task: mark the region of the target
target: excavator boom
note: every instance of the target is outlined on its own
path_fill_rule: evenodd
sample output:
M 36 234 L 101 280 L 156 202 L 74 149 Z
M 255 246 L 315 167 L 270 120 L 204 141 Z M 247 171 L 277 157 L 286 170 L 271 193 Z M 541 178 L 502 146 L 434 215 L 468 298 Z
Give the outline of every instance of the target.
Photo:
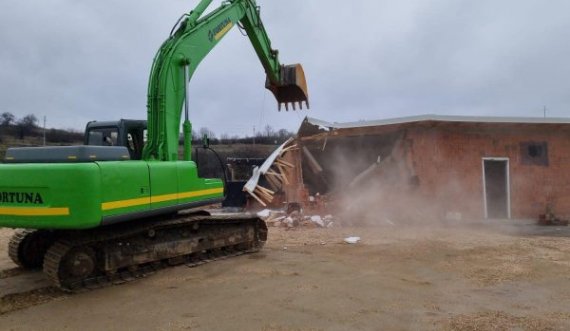
M 149 80 L 148 101 L 148 141 L 143 154 L 143 159 L 171 161 L 178 159 L 178 140 L 182 109 L 187 95 L 187 84 L 203 59 L 235 25 L 241 26 L 247 34 L 266 72 L 266 87 L 274 94 L 280 109 L 282 104 L 302 107 L 304 101 L 308 108 L 308 92 L 302 65 L 280 65 L 277 51 L 273 49 L 259 14 L 259 9 L 254 0 L 229 0 L 207 15 L 200 17 L 213 0 L 202 0 L 193 11 L 185 15 L 177 28 L 163 44 L 155 57 Z M 184 123 L 185 136 L 189 136 L 191 125 L 187 114 Z M 189 158 L 190 142 L 186 138 L 185 155 Z

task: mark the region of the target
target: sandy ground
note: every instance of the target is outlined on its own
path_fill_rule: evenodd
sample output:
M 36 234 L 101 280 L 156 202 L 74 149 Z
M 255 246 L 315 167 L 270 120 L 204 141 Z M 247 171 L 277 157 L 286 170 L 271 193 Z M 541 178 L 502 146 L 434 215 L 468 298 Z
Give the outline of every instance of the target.
M 11 230 L 0 228 L 0 330 L 340 330 L 570 330 L 570 228 L 544 228 L 518 223 L 514 225 L 444 226 L 388 226 L 328 229 L 300 229 L 290 230 L 271 228 L 269 242 L 261 253 L 238 257 L 191 268 L 181 266 L 165 270 L 133 283 L 72 295 L 51 288 L 40 273 L 17 270 L 6 256 L 6 246 Z M 362 242 L 355 245 L 343 244 L 342 239 L 349 235 L 362 236 Z

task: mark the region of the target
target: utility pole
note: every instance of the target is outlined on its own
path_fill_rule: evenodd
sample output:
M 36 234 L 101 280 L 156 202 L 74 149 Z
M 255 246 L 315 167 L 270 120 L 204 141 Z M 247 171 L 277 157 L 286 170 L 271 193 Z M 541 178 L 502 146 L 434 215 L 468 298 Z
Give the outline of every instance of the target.
M 255 138 L 256 134 L 255 129 L 255 124 L 253 127 L 253 144 L 255 147 Z
M 546 118 L 546 106 L 543 107 L 544 118 Z
M 44 114 L 43 121 L 43 145 L 46 146 L 46 117 Z

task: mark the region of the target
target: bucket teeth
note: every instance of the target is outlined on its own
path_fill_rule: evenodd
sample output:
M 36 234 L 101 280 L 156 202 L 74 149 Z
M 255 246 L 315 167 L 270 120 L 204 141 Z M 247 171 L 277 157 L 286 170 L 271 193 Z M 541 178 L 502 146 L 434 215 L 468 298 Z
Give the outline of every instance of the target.
M 289 111 L 289 106 L 290 104 L 293 110 L 297 110 L 298 107 L 300 109 L 298 110 L 303 110 L 303 102 L 301 101 L 299 102 L 278 102 L 278 111 L 281 111 L 284 105 L 286 111 Z M 305 101 L 305 105 L 306 109 L 310 109 L 308 101 Z

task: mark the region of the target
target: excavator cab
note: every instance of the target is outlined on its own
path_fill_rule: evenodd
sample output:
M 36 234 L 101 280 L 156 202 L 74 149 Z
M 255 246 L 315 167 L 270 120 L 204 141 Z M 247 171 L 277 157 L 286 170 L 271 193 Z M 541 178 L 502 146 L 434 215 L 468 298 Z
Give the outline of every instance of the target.
M 287 112 L 289 109 L 289 103 L 291 103 L 293 110 L 296 110 L 296 103 L 300 109 L 303 109 L 303 102 L 305 102 L 307 109 L 309 108 L 308 91 L 305 75 L 301 64 L 295 64 L 291 65 L 285 65 L 281 67 L 281 82 L 278 84 L 273 83 L 268 78 L 266 81 L 266 88 L 273 93 L 278 103 L 278 108 L 280 111 L 283 103 Z
M 104 122 L 92 121 L 87 124 L 85 132 L 84 144 L 92 146 L 123 146 L 128 149 L 131 160 L 140 160 L 142 157 L 142 151 L 144 146 L 147 124 L 147 120 L 134 120 L 120 119 L 122 120 Z

